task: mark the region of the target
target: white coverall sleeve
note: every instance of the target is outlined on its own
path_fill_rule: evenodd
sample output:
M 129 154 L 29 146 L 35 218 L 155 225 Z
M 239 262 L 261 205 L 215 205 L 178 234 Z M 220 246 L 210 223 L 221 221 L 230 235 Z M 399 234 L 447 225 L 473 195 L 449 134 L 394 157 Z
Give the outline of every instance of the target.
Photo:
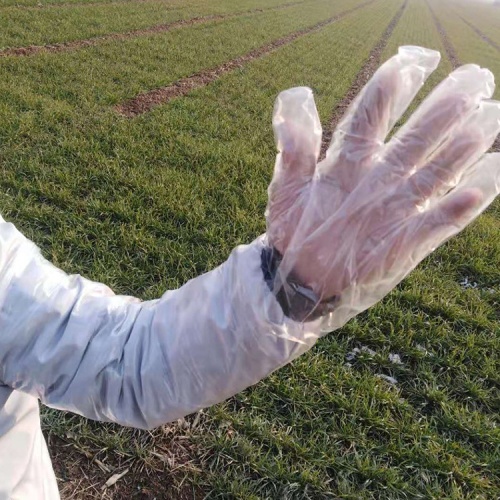
M 224 264 L 212 271 L 188 282 L 178 290 L 166 292 L 160 300 L 143 302 L 131 297 L 117 296 L 105 285 L 89 281 L 77 275 L 69 276 L 45 260 L 36 246 L 22 235 L 13 225 L 0 219 L 0 383 L 39 398 L 48 406 L 74 412 L 90 418 L 142 428 L 152 428 L 223 400 L 253 384 L 311 347 L 316 340 L 311 323 L 296 323 L 287 318 L 266 284 L 261 267 L 261 253 L 265 243 L 262 237 L 249 245 L 236 248 Z

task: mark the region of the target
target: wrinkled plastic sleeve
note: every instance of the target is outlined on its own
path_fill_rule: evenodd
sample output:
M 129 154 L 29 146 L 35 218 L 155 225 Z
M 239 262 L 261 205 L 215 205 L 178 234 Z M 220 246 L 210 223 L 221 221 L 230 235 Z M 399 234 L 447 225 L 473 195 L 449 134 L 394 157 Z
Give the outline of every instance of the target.
M 131 297 L 116 296 L 107 286 L 76 276 L 69 276 L 46 261 L 35 245 L 21 235 L 13 225 L 2 221 L 0 227 L 0 380 L 11 387 L 40 398 L 46 405 L 80 414 L 90 418 L 143 428 L 151 428 L 219 402 L 253 384 L 306 350 L 315 342 L 315 336 L 308 337 L 306 327 L 286 319 L 263 278 L 261 267 L 262 237 L 249 245 L 236 248 L 226 262 L 215 270 L 190 281 L 178 290 L 168 292 L 158 301 L 141 302 Z M 302 342 L 293 342 L 283 339 L 291 333 Z

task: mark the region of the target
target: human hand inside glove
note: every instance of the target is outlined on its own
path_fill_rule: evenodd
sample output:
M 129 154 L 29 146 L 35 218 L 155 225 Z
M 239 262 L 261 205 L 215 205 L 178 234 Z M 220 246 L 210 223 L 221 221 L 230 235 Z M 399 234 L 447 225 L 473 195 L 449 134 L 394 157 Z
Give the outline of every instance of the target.
M 354 101 L 336 129 L 324 160 L 318 163 L 322 137 L 322 130 L 311 89 L 301 87 L 281 92 L 276 101 L 273 122 L 278 151 L 274 177 L 269 189 L 267 217 L 269 243 L 282 258 L 273 286 L 286 310 L 299 321 L 326 315 L 321 328 L 329 332 L 382 298 L 425 257 L 446 240 L 461 230 L 489 205 L 500 190 L 500 154 L 484 154 L 492 145 L 500 129 L 500 103 L 490 100 L 494 90 L 494 78 L 490 71 L 474 65 L 466 65 L 454 71 L 440 84 L 391 139 L 390 132 L 441 58 L 438 52 L 418 47 L 401 47 L 399 53 L 382 66 Z M 310 308 L 297 307 L 294 287 L 286 286 L 290 282 L 303 284 Z M 322 304 L 334 305 L 325 309 Z

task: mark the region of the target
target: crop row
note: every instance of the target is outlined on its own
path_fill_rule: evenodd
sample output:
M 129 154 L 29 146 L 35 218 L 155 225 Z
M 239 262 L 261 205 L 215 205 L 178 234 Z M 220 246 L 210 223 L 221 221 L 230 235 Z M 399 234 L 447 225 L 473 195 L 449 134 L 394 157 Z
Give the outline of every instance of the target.
M 194 89 L 208 85 L 226 73 L 238 69 L 252 60 L 262 57 L 302 37 L 320 30 L 354 12 L 371 4 L 375 0 L 368 0 L 330 18 L 275 40 L 268 44 L 259 47 L 246 54 L 225 62 L 217 67 L 204 70 L 167 86 L 141 94 L 119 105 L 116 110 L 124 116 L 133 117 L 148 111 L 158 105 L 187 94 Z
M 130 2 L 107 4 L 92 6 L 77 6 L 70 8 L 31 11 L 16 9 L 2 10 L 0 17 L 0 48 L 50 44 L 66 42 L 137 30 L 202 16 L 224 15 L 260 9 L 274 8 L 287 4 L 286 0 L 245 0 L 241 2 L 233 2 L 229 0 L 222 0 L 214 2 L 195 0 L 188 0 L 180 4 L 176 3 L 172 4 L 157 2 Z M 322 3 L 315 0 L 310 2 L 314 11 L 314 4 Z M 302 0 L 290 0 L 298 2 Z
M 316 2 L 312 5 L 302 5 L 279 11 L 270 11 L 258 15 L 247 15 L 222 21 L 215 21 L 165 33 L 108 42 L 79 51 L 54 54 L 41 53 L 35 57 L 23 58 L 8 57 L 0 60 L 3 76 L 0 85 L 4 89 L 1 98 L 6 102 L 21 102 L 33 95 L 44 95 L 49 98 L 80 106 L 114 104 L 148 90 L 164 86 L 204 69 L 216 66 L 266 43 L 322 21 L 356 5 L 352 0 L 341 0 L 332 5 L 329 1 Z
M 482 38 L 478 34 L 470 24 L 479 25 L 474 16 L 464 18 L 451 2 L 442 1 L 437 3 L 433 4 L 433 8 L 449 39 L 454 49 L 461 64 L 474 63 L 490 69 L 495 74 L 497 81 L 500 76 L 500 52 L 492 45 Z M 495 93 L 496 98 L 500 98 L 500 91 L 497 89 Z
M 472 3 L 459 0 L 456 2 L 451 2 L 448 0 L 441 0 L 446 8 L 458 15 L 467 22 L 469 22 L 497 43 L 500 43 L 500 8 L 496 5 L 484 2 L 478 2 Z
M 161 3 L 168 7 L 169 6 L 181 5 L 185 4 L 184 0 L 48 0 L 44 1 L 40 0 L 0 0 L 0 10 L 4 11 L 13 10 L 28 10 L 37 11 L 46 9 L 69 8 L 84 6 L 93 7 L 108 4 L 145 3 Z M 209 0 L 196 0 L 196 3 L 203 3 Z

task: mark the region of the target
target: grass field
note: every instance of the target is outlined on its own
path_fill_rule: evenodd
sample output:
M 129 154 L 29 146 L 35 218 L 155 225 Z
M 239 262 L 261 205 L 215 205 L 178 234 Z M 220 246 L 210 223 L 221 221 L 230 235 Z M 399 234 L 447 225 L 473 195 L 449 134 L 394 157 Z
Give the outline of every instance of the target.
M 264 213 L 275 153 L 270 122 L 273 101 L 279 90 L 298 85 L 312 86 L 325 129 L 329 128 L 336 108 L 368 76 L 371 60 L 386 60 L 403 44 L 417 44 L 440 50 L 444 58 L 430 84 L 437 83 L 453 68 L 445 47 L 450 46 L 461 63 L 475 62 L 490 68 L 500 80 L 500 8 L 484 3 L 444 0 L 312 0 L 289 2 L 282 0 L 50 0 L 0 0 L 0 212 L 40 246 L 46 256 L 65 270 L 107 283 L 117 292 L 151 299 L 224 261 L 235 244 L 249 242 L 265 230 Z M 233 498 L 250 499 L 405 498 L 500 499 L 500 206 L 498 202 L 465 231 L 436 252 L 381 303 L 321 340 L 311 352 L 229 401 L 151 432 L 126 429 L 43 408 L 43 424 L 64 498 Z M 203 71 L 223 68 L 227 62 L 248 54 L 254 54 L 212 81 L 133 118 L 122 117 L 115 106 Z M 113 487 L 100 489 L 111 475 L 129 470 Z M 280 38 L 287 39 L 281 46 L 258 52 Z M 399 354 L 402 363 L 391 362 L 388 354 Z M 388 383 L 380 374 L 396 378 L 397 384 Z M 329 18 L 333 22 L 313 28 Z

